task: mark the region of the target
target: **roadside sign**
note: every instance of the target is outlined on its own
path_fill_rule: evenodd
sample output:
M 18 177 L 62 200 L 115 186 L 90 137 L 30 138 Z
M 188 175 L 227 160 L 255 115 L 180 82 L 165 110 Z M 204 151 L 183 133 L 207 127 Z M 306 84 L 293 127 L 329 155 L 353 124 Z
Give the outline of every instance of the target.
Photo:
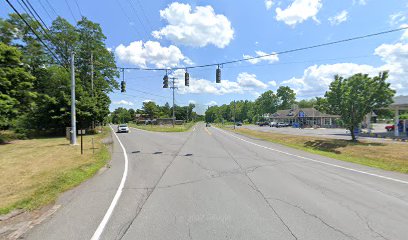
M 78 130 L 78 135 L 85 135 L 86 132 L 85 129 L 82 129 Z
M 301 110 L 298 114 L 299 119 L 300 118 L 304 118 L 305 117 L 305 113 L 302 111 Z

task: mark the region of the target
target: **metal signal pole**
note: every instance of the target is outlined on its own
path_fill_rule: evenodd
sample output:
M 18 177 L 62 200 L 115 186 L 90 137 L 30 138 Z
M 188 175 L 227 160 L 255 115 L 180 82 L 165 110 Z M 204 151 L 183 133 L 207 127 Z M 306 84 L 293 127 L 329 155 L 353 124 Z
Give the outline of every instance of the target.
M 236 102 L 234 99 L 234 130 L 236 127 Z
M 74 56 L 74 52 L 72 52 L 71 55 L 71 133 L 70 144 L 75 145 L 76 143 L 76 111 L 75 106 L 76 105 L 75 98 L 75 75 Z
M 93 58 L 93 54 L 91 51 L 90 61 L 91 59 L 91 90 L 92 98 L 94 98 L 94 70 Z M 93 116 L 92 121 L 92 129 L 95 129 L 95 121 Z
M 178 79 L 174 77 L 169 79 L 173 80 L 172 81 L 172 86 L 170 88 L 172 89 L 173 97 L 173 102 L 172 117 L 172 122 L 174 128 L 175 122 L 175 89 L 177 89 L 177 87 L 175 87 L 175 80 Z

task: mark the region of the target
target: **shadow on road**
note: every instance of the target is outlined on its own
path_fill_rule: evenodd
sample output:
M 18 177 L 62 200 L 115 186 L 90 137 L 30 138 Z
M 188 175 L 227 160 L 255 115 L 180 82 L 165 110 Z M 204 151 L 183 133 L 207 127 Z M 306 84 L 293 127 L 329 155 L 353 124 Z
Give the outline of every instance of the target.
M 312 149 L 317 150 L 334 153 L 338 154 L 342 154 L 339 148 L 343 148 L 351 145 L 356 146 L 385 146 L 385 144 L 381 143 L 372 143 L 358 142 L 354 142 L 350 140 L 329 139 L 325 140 L 318 140 L 308 141 L 304 143 L 304 146 Z

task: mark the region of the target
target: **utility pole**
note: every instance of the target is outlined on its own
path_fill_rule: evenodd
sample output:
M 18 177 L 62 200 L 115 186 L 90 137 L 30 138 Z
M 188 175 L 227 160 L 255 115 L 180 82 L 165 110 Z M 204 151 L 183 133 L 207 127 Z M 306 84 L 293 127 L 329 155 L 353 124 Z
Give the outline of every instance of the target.
M 175 125 L 175 89 L 177 89 L 177 87 L 175 87 L 175 82 L 176 78 L 174 77 L 169 79 L 173 80 L 172 81 L 172 86 L 170 88 L 172 89 L 173 97 L 173 102 L 172 117 L 172 122 L 174 128 Z
M 71 55 L 71 135 L 70 144 L 72 145 L 76 145 L 76 111 L 75 106 L 76 102 L 75 93 L 75 75 L 74 56 L 74 52 L 72 52 Z
M 93 79 L 94 71 L 93 58 L 93 54 L 91 51 L 91 83 L 92 97 L 94 97 L 94 84 Z
M 93 100 L 95 101 L 94 96 L 94 83 L 93 79 L 94 71 L 93 58 L 93 54 L 91 51 L 91 58 L 90 56 L 91 64 L 91 92 Z M 93 116 L 92 119 L 92 129 L 95 129 L 95 121 Z
M 187 105 L 187 109 L 185 110 L 187 110 L 186 115 L 186 124 L 188 121 L 189 107 L 189 105 Z
M 234 130 L 236 126 L 236 102 L 234 99 Z

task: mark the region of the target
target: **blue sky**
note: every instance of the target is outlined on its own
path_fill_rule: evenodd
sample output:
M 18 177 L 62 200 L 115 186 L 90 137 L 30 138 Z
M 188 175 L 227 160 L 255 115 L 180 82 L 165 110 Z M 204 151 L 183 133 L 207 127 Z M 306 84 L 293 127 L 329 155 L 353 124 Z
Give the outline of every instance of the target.
M 73 23 L 80 18 L 80 12 L 93 21 L 100 23 L 107 38 L 106 44 L 115 54 L 118 66 L 133 67 L 182 67 L 221 62 L 277 52 L 401 27 L 408 23 L 408 1 L 356 0 L 331 1 L 327 0 L 259 0 L 243 1 L 225 0 L 177 1 L 119 0 L 110 1 L 48 0 L 57 13 Z M 296 90 L 298 99 L 310 98 L 323 95 L 335 73 L 346 76 L 359 72 L 375 74 L 382 70 L 390 70 L 390 81 L 397 94 L 408 94 L 408 32 L 401 31 L 368 39 L 283 55 L 275 56 L 259 61 L 245 62 L 222 66 L 222 84 L 215 84 L 215 67 L 188 70 L 190 74 L 190 88 L 183 87 L 184 70 L 173 72 L 172 75 L 180 78 L 179 89 L 176 94 L 176 103 L 181 106 L 194 101 L 201 113 L 209 104 L 222 104 L 235 100 L 246 99 L 253 100 L 261 93 L 267 90 L 275 90 L 280 86 L 289 86 Z M 162 88 L 163 71 L 127 71 L 125 75 L 127 84 L 127 94 L 116 92 L 111 95 L 112 102 L 111 109 L 119 107 L 140 108 L 144 100 L 152 100 L 160 104 L 171 103 L 171 90 Z M 55 15 L 46 0 L 33 0 L 31 2 L 48 24 Z M 0 4 L 0 13 L 2 17 L 12 11 L 3 0 Z

